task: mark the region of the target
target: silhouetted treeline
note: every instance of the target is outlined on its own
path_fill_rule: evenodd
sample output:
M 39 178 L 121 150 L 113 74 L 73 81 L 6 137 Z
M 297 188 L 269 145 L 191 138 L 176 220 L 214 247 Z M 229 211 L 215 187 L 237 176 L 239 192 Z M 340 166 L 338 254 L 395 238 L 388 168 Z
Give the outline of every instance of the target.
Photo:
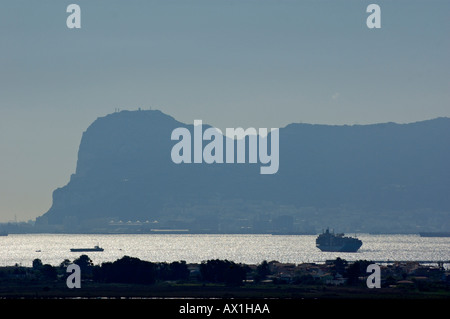
M 214 260 L 210 260 L 201 263 L 200 267 L 200 271 L 203 281 L 222 283 L 231 284 L 241 284 L 245 278 L 248 270 L 248 266 L 243 266 L 227 260 L 221 260 L 218 259 Z
M 113 262 L 107 262 L 103 263 L 99 266 L 93 266 L 92 279 L 99 282 L 135 283 L 152 284 L 159 280 L 188 280 L 190 273 L 185 261 L 166 263 L 154 263 L 142 260 L 132 257 L 125 256 Z M 248 267 L 226 260 L 216 260 L 203 261 L 200 266 L 200 279 L 207 282 L 234 284 L 241 284 L 246 277 Z
M 86 255 L 82 255 L 72 262 L 80 266 L 82 279 L 91 279 L 96 282 L 113 283 L 152 284 L 158 281 L 172 281 L 188 280 L 190 276 L 190 271 L 185 261 L 176 261 L 171 263 L 161 262 L 157 263 L 146 261 L 133 257 L 125 256 L 113 262 L 104 262 L 99 265 L 94 265 L 91 259 Z M 218 283 L 224 283 L 232 285 L 241 284 L 250 268 L 246 265 L 237 264 L 231 261 L 215 259 L 202 262 L 199 266 L 199 274 L 197 274 L 195 279 L 207 282 Z M 47 279 L 57 279 L 57 274 L 66 275 L 65 269 L 71 262 L 67 259 L 62 262 L 59 267 L 54 267 L 50 265 L 43 265 L 40 259 L 33 260 L 33 269 L 39 273 L 42 278 Z
M 33 260 L 32 267 L 25 267 L 17 265 L 13 267 L 0 267 L 0 283 L 13 279 L 15 281 L 61 281 L 68 277 L 67 266 L 74 263 L 80 266 L 81 276 L 82 281 L 91 281 L 101 283 L 150 284 L 165 281 L 187 281 L 195 283 L 216 283 L 230 285 L 240 285 L 244 283 L 264 283 L 306 285 L 333 285 L 366 286 L 367 267 L 374 262 L 363 260 L 349 262 L 340 258 L 328 261 L 324 264 L 285 264 L 274 261 L 269 262 L 265 261 L 258 265 L 238 264 L 232 261 L 215 259 L 201 262 L 200 264 L 188 264 L 184 261 L 166 262 L 149 262 L 133 257 L 125 256 L 113 262 L 104 262 L 99 265 L 94 265 L 91 259 L 86 255 L 82 255 L 71 262 L 67 258 L 57 267 L 44 263 L 39 259 Z M 382 272 L 381 283 L 382 287 L 408 284 L 413 284 L 418 289 L 443 289 L 447 291 L 450 289 L 450 273 L 442 267 L 422 266 L 417 263 L 411 262 L 382 266 Z M 416 280 L 421 277 L 421 281 Z
M 107 262 L 103 263 L 99 266 L 94 266 L 92 273 L 94 281 L 105 282 L 130 283 L 152 284 L 159 280 L 184 280 L 188 279 L 190 273 L 185 261 L 166 263 L 155 263 L 128 256 L 124 256 L 124 257 L 113 262 Z

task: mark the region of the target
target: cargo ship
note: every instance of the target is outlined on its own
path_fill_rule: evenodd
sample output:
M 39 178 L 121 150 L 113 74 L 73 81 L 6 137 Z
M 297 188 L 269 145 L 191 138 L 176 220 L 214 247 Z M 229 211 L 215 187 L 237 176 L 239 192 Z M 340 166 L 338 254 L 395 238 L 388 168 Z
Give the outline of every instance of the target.
M 94 248 L 71 248 L 70 251 L 73 252 L 85 252 L 104 251 L 104 249 L 100 247 L 97 245 L 98 246 L 94 246 Z
M 319 235 L 316 239 L 316 247 L 322 251 L 331 252 L 356 252 L 362 245 L 362 241 L 356 238 L 350 237 L 345 237 L 343 233 L 334 234 L 334 232 L 330 232 L 327 227 L 326 231 Z

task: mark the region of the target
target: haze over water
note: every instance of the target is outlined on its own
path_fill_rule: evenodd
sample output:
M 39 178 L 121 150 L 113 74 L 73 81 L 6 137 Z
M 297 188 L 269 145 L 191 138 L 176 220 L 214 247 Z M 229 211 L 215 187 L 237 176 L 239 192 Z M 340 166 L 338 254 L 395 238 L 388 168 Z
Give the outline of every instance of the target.
M 258 264 L 265 260 L 270 261 L 275 260 L 286 263 L 299 263 L 312 262 L 321 263 L 339 257 L 349 261 L 358 260 L 383 261 L 450 261 L 450 237 L 421 237 L 417 235 L 381 235 L 355 234 L 364 243 L 357 253 L 321 252 L 315 245 L 316 235 L 275 236 L 271 235 L 211 235 L 205 234 L 179 235 L 163 234 L 159 235 L 147 234 L 121 234 L 117 235 L 97 234 L 11 234 L 5 237 L 0 237 L 0 266 L 11 266 L 17 264 L 24 266 L 31 266 L 34 259 L 39 258 L 43 263 L 57 266 L 65 259 L 72 261 L 83 254 L 88 255 L 95 264 L 119 259 L 125 255 L 153 262 L 170 262 L 184 260 L 188 263 L 198 263 L 212 259 L 226 259 L 239 263 Z M 104 248 L 104 252 L 71 252 L 69 248 L 90 248 L 96 245 Z

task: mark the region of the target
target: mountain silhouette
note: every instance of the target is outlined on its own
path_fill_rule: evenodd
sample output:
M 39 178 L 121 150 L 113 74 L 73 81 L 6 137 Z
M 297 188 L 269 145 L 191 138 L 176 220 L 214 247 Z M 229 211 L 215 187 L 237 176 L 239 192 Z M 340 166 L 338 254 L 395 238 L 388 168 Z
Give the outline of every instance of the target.
M 61 225 L 65 231 L 93 230 L 98 229 L 107 231 L 114 224 L 139 221 L 150 223 L 149 228 L 186 228 L 194 231 L 217 232 L 258 232 L 317 231 L 326 226 L 338 227 L 344 231 L 401 232 L 449 228 L 450 188 L 450 118 L 441 118 L 406 124 L 389 123 L 365 125 L 329 125 L 291 124 L 279 129 L 279 169 L 276 174 L 268 175 L 259 174 L 261 163 L 219 164 L 174 164 L 171 159 L 171 149 L 177 142 L 170 139 L 174 128 L 185 127 L 193 134 L 193 125 L 184 124 L 157 110 L 138 110 L 112 113 L 93 122 L 83 134 L 78 153 L 77 167 L 68 184 L 54 191 L 52 207 L 42 216 L 37 218 L 36 225 Z

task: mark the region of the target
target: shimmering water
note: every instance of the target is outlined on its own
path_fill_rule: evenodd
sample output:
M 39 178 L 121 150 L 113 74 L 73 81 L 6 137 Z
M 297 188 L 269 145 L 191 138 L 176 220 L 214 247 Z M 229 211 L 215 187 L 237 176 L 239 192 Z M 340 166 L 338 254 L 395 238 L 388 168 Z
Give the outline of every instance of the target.
M 39 258 L 45 264 L 58 265 L 65 259 L 73 260 L 83 254 L 87 254 L 96 265 L 106 261 L 114 261 L 126 255 L 144 260 L 156 262 L 168 262 L 184 260 L 189 263 L 199 263 L 204 260 L 215 259 L 227 259 L 238 263 L 257 264 L 264 260 L 295 263 L 312 262 L 322 262 L 340 257 L 349 261 L 362 259 L 375 261 L 416 260 L 450 260 L 450 238 L 421 237 L 417 235 L 381 235 L 355 234 L 363 241 L 363 245 L 357 253 L 345 253 L 323 252 L 315 247 L 315 235 L 276 236 L 268 235 L 175 235 L 167 234 L 119 235 L 31 234 L 11 234 L 5 237 L 0 237 L 0 266 L 20 264 L 24 266 L 30 266 L 35 258 Z M 71 252 L 69 248 L 80 247 L 91 247 L 98 245 L 104 248 L 104 252 Z

